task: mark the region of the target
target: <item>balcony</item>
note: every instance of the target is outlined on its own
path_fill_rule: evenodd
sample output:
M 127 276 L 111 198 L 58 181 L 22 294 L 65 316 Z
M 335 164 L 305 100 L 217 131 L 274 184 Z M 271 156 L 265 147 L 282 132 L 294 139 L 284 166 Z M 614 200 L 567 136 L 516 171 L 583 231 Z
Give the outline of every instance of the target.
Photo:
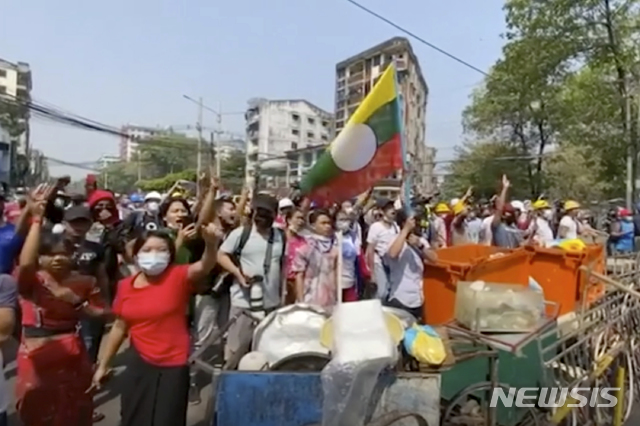
M 256 144 L 259 136 L 259 132 L 256 130 L 248 130 L 247 133 L 247 138 L 250 140 L 256 140 Z
M 360 73 L 352 74 L 351 74 L 347 80 L 347 84 L 350 85 L 356 83 L 361 82 L 364 80 L 364 76 L 365 76 L 364 72 L 358 72 Z
M 260 116 L 259 112 L 259 108 L 251 108 L 246 111 L 245 116 L 246 124 L 248 125 L 253 123 L 259 121 Z
M 253 132 L 257 132 L 256 133 L 259 131 L 259 120 L 258 120 L 251 122 L 247 122 L 247 126 L 246 129 L 247 133 Z

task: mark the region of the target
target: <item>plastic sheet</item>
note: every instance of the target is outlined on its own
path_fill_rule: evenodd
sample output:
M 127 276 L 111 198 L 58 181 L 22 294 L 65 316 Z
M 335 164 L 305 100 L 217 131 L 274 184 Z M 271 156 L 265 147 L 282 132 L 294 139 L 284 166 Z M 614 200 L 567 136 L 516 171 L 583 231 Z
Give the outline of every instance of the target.
M 329 350 L 320 344 L 320 331 L 328 316 L 327 312 L 320 308 L 304 304 L 295 304 L 278 309 L 267 316 L 255 329 L 252 350 L 261 352 L 266 356 L 270 366 L 275 364 L 284 359 L 296 354 L 309 353 L 328 354 Z
M 333 326 L 333 341 L 332 360 L 321 373 L 324 398 L 322 426 L 364 426 L 371 395 L 373 394 L 380 374 L 385 368 L 394 363 L 397 357 L 397 347 L 387 326 L 381 304 L 377 299 L 338 305 L 332 318 Z

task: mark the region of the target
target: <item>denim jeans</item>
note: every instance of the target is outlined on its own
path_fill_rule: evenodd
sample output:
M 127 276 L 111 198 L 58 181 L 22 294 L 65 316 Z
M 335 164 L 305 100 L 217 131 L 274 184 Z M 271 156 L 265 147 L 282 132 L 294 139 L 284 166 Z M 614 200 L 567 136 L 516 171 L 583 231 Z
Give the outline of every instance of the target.
M 91 362 L 95 363 L 97 360 L 101 342 L 103 336 L 105 324 L 104 320 L 100 318 L 86 318 L 81 321 L 81 327 L 80 332 Z

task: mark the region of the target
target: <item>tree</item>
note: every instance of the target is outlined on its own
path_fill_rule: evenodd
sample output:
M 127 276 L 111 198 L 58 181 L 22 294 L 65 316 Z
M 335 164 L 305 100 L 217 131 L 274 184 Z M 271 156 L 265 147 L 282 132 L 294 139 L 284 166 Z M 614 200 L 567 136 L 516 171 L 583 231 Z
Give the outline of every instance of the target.
M 511 195 L 518 198 L 528 196 L 528 190 L 526 184 L 528 178 L 525 165 L 530 161 L 522 158 L 522 152 L 516 147 L 507 142 L 490 142 L 467 143 L 464 147 L 457 149 L 457 159 L 449 165 L 442 190 L 443 194 L 449 198 L 460 197 L 469 187 L 473 185 L 475 197 L 488 199 L 500 190 L 501 180 L 502 175 L 507 175 L 513 185 Z
M 109 165 L 100 173 L 100 185 L 117 193 L 129 193 L 135 190 L 137 179 L 137 165 L 134 163 L 127 163 L 123 162 Z
M 6 131 L 10 139 L 10 165 L 11 163 L 10 177 L 11 183 L 15 185 L 24 185 L 29 169 L 29 159 L 24 155 L 18 157 L 18 149 L 20 144 L 20 140 L 27 130 L 28 110 L 27 106 L 23 102 L 4 99 L 0 99 L 0 127 Z
M 227 158 L 221 161 L 221 172 L 220 170 L 221 183 L 225 189 L 237 194 L 241 191 L 245 183 L 246 163 L 246 156 L 244 152 L 238 151 L 232 151 Z
M 548 181 L 548 197 L 553 199 L 562 198 L 568 196 L 586 202 L 602 200 L 608 192 L 612 183 L 600 179 L 602 172 L 602 161 L 599 157 L 592 155 L 592 148 L 586 144 L 581 146 L 570 144 L 565 144 L 559 149 L 553 152 L 546 162 L 546 177 Z
M 627 118 L 637 116 L 640 91 L 637 47 L 640 6 L 637 1 L 617 0 L 507 0 L 505 7 L 507 28 L 502 58 L 492 67 L 481 89 L 474 93 L 471 104 L 464 112 L 463 119 L 466 134 L 473 140 L 496 141 L 514 147 L 532 159 L 525 165 L 527 184 L 532 197 L 543 191 L 545 185 L 563 187 L 544 175 L 544 160 L 553 157 L 544 154 L 549 148 L 564 149 L 564 145 L 589 146 L 589 154 L 602 159 L 593 171 L 599 173 L 599 179 L 614 183 L 605 189 L 613 195 L 622 189 L 622 172 L 627 151 L 635 159 L 639 133 L 636 121 Z M 631 90 L 634 83 L 638 94 Z
M 163 192 L 168 190 L 179 180 L 185 180 L 195 182 L 197 178 L 195 169 L 191 169 L 166 175 L 160 178 L 141 181 L 136 184 L 142 191 L 156 191 Z
M 164 137 L 148 140 L 140 141 L 139 150 L 134 161 L 140 162 L 142 169 L 142 176 L 146 179 L 153 179 L 162 177 L 166 175 L 196 168 L 197 164 L 198 144 L 197 140 L 176 134 L 171 134 Z

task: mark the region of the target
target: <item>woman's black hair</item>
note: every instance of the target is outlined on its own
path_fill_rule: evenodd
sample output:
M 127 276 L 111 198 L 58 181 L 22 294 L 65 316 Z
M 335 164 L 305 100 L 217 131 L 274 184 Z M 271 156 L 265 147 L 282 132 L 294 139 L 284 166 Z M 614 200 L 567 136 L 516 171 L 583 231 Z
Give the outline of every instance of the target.
M 169 251 L 170 257 L 170 263 L 174 263 L 176 256 L 175 243 L 170 234 L 165 231 L 161 230 L 146 230 L 135 240 L 132 252 L 135 257 L 149 238 L 158 238 L 164 240 L 166 243 Z
M 50 255 L 57 251 L 58 248 L 62 248 L 65 253 L 71 254 L 75 250 L 73 243 L 66 237 L 64 233 L 60 234 L 55 234 L 51 232 L 46 232 L 41 235 L 38 253 L 40 255 Z
M 189 216 L 191 216 L 191 210 L 187 200 L 181 197 L 170 197 L 164 201 L 161 205 L 159 211 L 160 217 L 164 218 L 172 204 L 176 202 L 180 202 L 184 206 L 187 211 Z
M 311 224 L 315 224 L 318 219 L 322 216 L 326 216 L 331 220 L 333 221 L 333 218 L 331 214 L 328 210 L 324 209 L 317 209 L 312 211 L 309 215 L 309 223 Z
M 288 222 L 293 217 L 295 213 L 299 212 L 303 212 L 302 211 L 301 209 L 297 207 L 294 207 L 286 211 L 285 218 L 285 222 Z

